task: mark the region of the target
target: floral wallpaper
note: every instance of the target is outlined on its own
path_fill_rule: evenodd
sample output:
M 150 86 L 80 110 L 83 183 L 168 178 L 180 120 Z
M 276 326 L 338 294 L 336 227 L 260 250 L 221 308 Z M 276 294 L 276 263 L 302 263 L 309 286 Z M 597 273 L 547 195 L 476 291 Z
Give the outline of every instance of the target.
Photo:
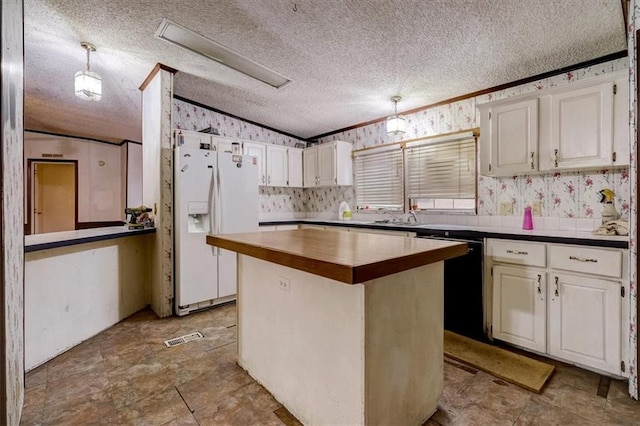
M 504 201 L 512 201 L 514 205 L 514 215 L 521 215 L 523 206 L 527 202 L 535 200 L 542 201 L 543 216 L 566 218 L 596 218 L 601 217 L 602 206 L 599 202 L 598 192 L 607 187 L 615 191 L 615 207 L 624 219 L 629 217 L 630 195 L 629 168 L 614 170 L 606 170 L 583 172 L 571 172 L 503 178 L 480 176 L 478 182 L 478 215 L 499 215 L 499 204 Z M 621 58 L 616 60 L 557 75 L 534 82 L 471 98 L 406 115 L 407 123 L 407 132 L 401 136 L 386 135 L 386 122 L 380 122 L 327 136 L 321 142 L 340 140 L 351 141 L 356 149 L 405 140 L 480 127 L 480 115 L 476 106 L 484 103 L 558 86 L 579 80 L 628 69 L 628 58 Z M 320 209 L 332 209 L 331 205 L 321 204 Z
M 527 176 L 501 177 L 478 176 L 478 216 L 470 217 L 476 225 L 491 216 L 497 218 L 501 201 L 513 202 L 513 217 L 521 217 L 525 202 L 540 201 L 542 205 L 542 215 L 557 226 L 558 220 L 592 219 L 598 224 L 602 209 L 598 192 L 607 187 L 615 192 L 615 206 L 622 218 L 629 219 L 631 224 L 630 249 L 630 277 L 629 366 L 630 376 L 629 391 L 631 396 L 638 398 L 636 349 L 637 343 L 637 320 L 636 315 L 637 293 L 636 249 L 637 233 L 635 227 L 636 207 L 636 146 L 631 143 L 631 167 L 612 170 L 600 170 L 584 172 L 561 172 Z M 356 149 L 405 140 L 480 127 L 480 117 L 477 106 L 484 103 L 558 86 L 608 73 L 628 70 L 630 74 L 630 122 L 631 140 L 635 140 L 635 29 L 640 27 L 640 6 L 631 0 L 629 32 L 629 57 L 619 59 L 564 73 L 537 81 L 413 113 L 407 115 L 407 132 L 401 136 L 391 136 L 386 134 L 386 123 L 380 122 L 333 134 L 321 139 L 321 143 L 337 140 L 351 141 Z M 261 213 L 337 213 L 339 203 L 346 200 L 352 207 L 356 204 L 353 187 L 339 187 L 310 189 L 261 187 L 259 195 Z M 211 127 L 217 129 L 220 135 L 290 146 L 302 141 L 292 137 L 178 100 L 173 100 L 173 117 L 176 128 L 196 131 Z
M 24 360 L 24 231 L 23 158 L 23 134 L 24 130 L 23 115 L 24 106 L 23 85 L 24 77 L 23 54 L 23 1 L 3 1 L 0 8 L 2 43 L 0 79 L 2 100 L 1 117 L 2 142 L 0 148 L 0 187 L 2 204 L 0 218 L 2 227 L 0 257 L 2 276 L 2 291 L 0 313 L 2 317 L 0 341 L 2 345 L 0 364 L 3 368 L 0 395 L 0 424 L 19 425 L 24 398 L 25 371 Z
M 173 118 L 175 128 L 192 131 L 199 131 L 211 127 L 218 130 L 219 135 L 224 136 L 288 146 L 293 146 L 302 140 L 256 125 L 198 106 L 173 98 Z
M 638 399 L 639 395 L 638 382 L 638 362 L 637 355 L 638 341 L 637 337 L 638 327 L 638 287 L 637 264 L 637 230 L 636 226 L 637 218 L 637 166 L 637 127 L 637 90 L 636 85 L 637 63 L 636 50 L 636 32 L 640 27 L 640 4 L 635 0 L 630 0 L 629 7 L 630 14 L 628 22 L 627 35 L 628 33 L 630 110 L 630 140 L 632 141 L 630 149 L 631 161 L 630 173 L 631 179 L 629 205 L 630 203 L 630 257 L 629 261 L 630 277 L 630 288 L 629 292 L 630 306 L 630 338 L 629 342 L 630 356 L 629 369 L 630 373 L 629 392 L 632 397 Z

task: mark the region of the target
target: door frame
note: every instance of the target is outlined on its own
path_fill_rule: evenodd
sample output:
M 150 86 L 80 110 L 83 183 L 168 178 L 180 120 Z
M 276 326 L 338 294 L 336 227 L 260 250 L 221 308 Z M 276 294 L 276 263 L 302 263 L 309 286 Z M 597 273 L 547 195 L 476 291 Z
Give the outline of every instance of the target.
M 34 194 L 32 193 L 33 181 L 32 183 L 33 169 L 33 163 L 46 163 L 69 164 L 74 164 L 75 197 L 74 228 L 76 231 L 79 225 L 78 220 L 78 160 L 64 159 L 65 160 L 36 158 L 29 158 L 27 161 L 26 186 L 27 210 L 25 215 L 26 221 L 24 231 L 25 235 L 31 235 L 32 223 L 33 203 L 32 199 Z

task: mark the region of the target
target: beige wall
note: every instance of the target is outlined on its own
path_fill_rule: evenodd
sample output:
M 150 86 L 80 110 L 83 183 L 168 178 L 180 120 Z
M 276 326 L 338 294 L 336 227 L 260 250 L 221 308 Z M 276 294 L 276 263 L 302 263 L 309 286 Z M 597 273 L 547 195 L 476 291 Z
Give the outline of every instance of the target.
M 28 159 L 54 160 L 78 160 L 78 222 L 94 222 L 123 220 L 123 177 L 125 172 L 122 167 L 121 146 L 76 138 L 50 135 L 32 132 L 25 132 L 24 155 L 25 174 Z M 63 155 L 57 158 L 45 157 L 49 154 Z M 27 189 L 25 184 L 25 210 Z

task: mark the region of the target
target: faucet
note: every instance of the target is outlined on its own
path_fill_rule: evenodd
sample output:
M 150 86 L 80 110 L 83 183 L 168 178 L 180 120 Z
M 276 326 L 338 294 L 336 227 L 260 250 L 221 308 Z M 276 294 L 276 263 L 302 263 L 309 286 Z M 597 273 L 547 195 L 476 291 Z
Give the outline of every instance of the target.
M 418 219 L 416 214 L 415 211 L 411 210 L 410 209 L 407 221 L 409 223 L 410 223 L 412 218 L 415 223 L 418 223 Z

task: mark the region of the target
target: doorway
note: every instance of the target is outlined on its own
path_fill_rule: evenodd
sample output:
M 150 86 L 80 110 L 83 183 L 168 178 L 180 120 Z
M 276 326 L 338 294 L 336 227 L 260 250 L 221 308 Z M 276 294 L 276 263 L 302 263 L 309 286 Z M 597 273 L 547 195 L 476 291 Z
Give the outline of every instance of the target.
M 77 161 L 43 161 L 29 160 L 28 167 L 29 186 L 30 193 L 27 198 L 29 202 L 28 217 L 30 233 L 35 234 L 74 230 L 76 229 L 77 221 Z

